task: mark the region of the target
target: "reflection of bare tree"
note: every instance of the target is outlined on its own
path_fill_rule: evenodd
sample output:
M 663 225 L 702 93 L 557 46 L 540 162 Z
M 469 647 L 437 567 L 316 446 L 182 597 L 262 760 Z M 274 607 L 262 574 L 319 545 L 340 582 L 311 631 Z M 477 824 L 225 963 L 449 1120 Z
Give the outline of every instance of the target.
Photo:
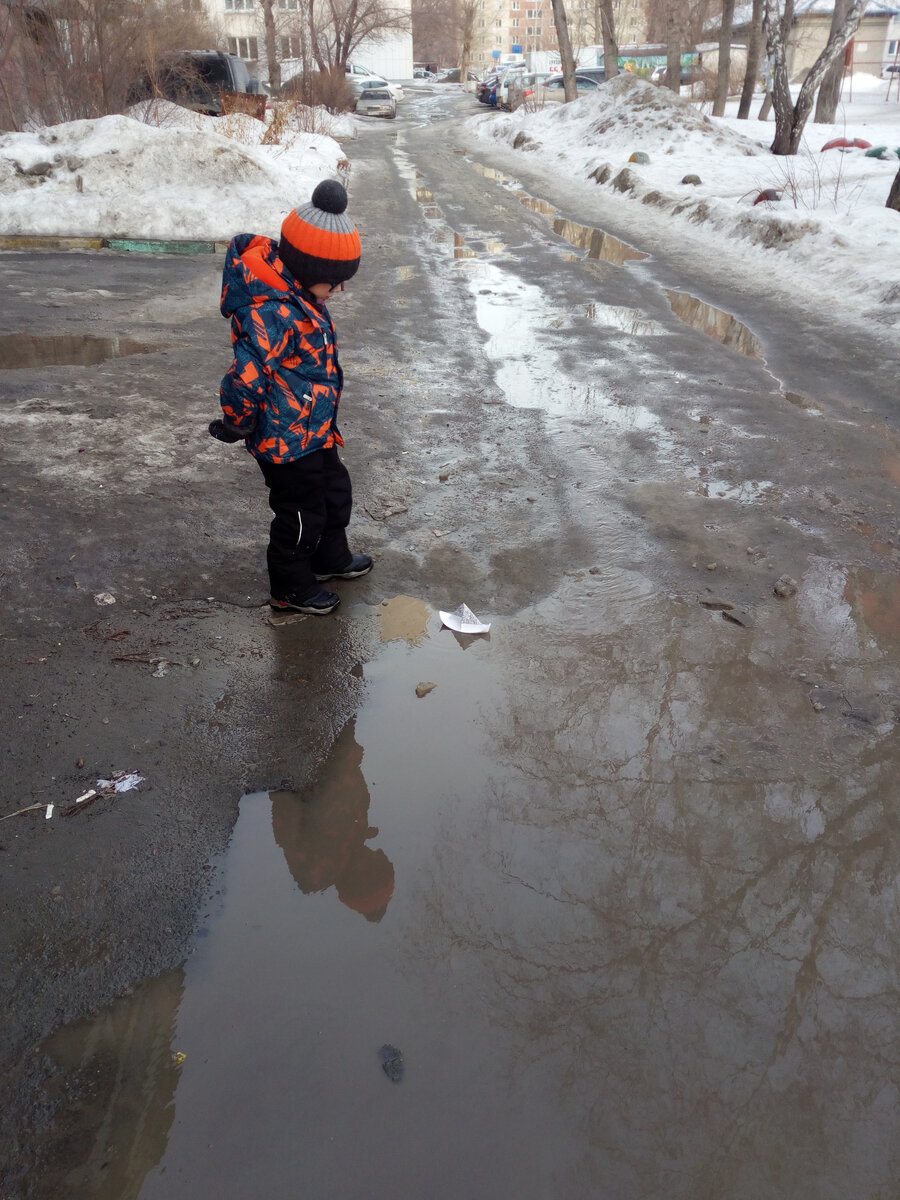
M 803 688 L 791 689 L 773 647 L 718 635 L 710 623 L 670 619 L 658 625 L 649 620 L 611 636 L 564 634 L 533 659 L 530 685 L 517 678 L 514 700 L 488 731 L 495 768 L 470 836 L 439 839 L 434 885 L 424 898 L 429 920 L 417 951 L 449 959 L 494 1020 L 515 1039 L 523 1071 L 538 1060 L 591 1147 L 581 1181 L 600 1177 L 610 1196 L 776 1198 L 888 1197 L 898 1175 L 900 1050 L 897 908 L 900 859 L 893 797 L 899 771 L 895 746 L 815 724 Z
M 138 985 L 133 994 L 114 1003 L 94 1017 L 60 1028 L 43 1044 L 48 1063 L 52 1063 L 46 1086 L 48 1103 L 55 1111 L 51 1126 L 31 1139 L 26 1195 L 34 1200 L 132 1200 L 139 1195 L 146 1175 L 162 1159 L 174 1113 L 174 1096 L 180 1069 L 171 1045 L 183 987 L 183 968 L 178 968 Z
M 336 741 L 328 761 L 310 793 L 304 796 L 282 791 L 271 793 L 274 840 L 282 849 L 292 876 L 305 894 L 324 891 L 334 885 L 341 901 L 375 923 L 384 916 L 394 889 L 394 869 L 385 852 L 365 844 L 379 832 L 368 825 L 369 793 L 361 767 L 363 753 L 355 739 L 355 720 L 350 720 Z

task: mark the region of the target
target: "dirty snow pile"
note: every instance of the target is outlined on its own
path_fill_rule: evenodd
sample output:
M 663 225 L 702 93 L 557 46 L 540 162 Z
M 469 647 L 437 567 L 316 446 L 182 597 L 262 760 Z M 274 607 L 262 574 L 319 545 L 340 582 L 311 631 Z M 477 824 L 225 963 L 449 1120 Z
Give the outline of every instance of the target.
M 0 234 L 12 234 L 225 240 L 242 231 L 276 234 L 286 213 L 298 203 L 305 202 L 320 179 L 346 176 L 347 165 L 343 150 L 332 137 L 290 129 L 282 144 L 261 145 L 267 126 L 242 113 L 214 119 L 163 102 L 131 109 L 131 114 L 77 121 L 0 137 Z
M 886 324 L 900 322 L 900 215 L 884 206 L 900 160 L 900 100 L 886 100 L 887 81 L 857 73 L 846 85 L 837 125 L 808 124 L 800 154 L 788 158 L 769 153 L 775 123 L 755 119 L 763 97 L 755 96 L 752 120 L 708 117 L 692 100 L 625 73 L 571 104 L 549 104 L 542 111 L 473 117 L 468 126 L 479 140 L 505 143 L 528 156 L 528 167 L 558 177 L 562 174 L 601 188 L 605 196 L 641 202 L 641 221 L 649 226 L 652 211 L 676 220 L 684 237 L 698 227 L 712 253 L 742 251 L 746 269 L 762 278 L 777 270 L 783 282 L 792 278 L 808 290 L 815 279 L 871 318 Z M 826 142 L 836 137 L 859 138 L 886 149 L 884 159 L 867 157 L 865 148 L 821 151 Z M 780 201 L 753 203 L 765 189 L 776 189 Z M 644 152 L 649 162 L 629 162 L 633 152 Z M 700 183 L 684 183 L 685 176 L 699 176 Z M 737 114 L 735 101 L 727 111 Z

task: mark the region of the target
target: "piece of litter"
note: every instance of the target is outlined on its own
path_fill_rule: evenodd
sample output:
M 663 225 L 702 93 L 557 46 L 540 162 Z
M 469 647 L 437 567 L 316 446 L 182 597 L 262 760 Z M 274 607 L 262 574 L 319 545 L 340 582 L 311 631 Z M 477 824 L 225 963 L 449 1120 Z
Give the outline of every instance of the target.
M 151 674 L 151 677 L 156 678 L 164 678 L 168 673 L 169 665 L 170 665 L 168 661 L 164 659 L 160 659 L 156 668 Z
M 422 698 L 435 689 L 436 685 L 435 683 L 428 681 L 423 681 L 418 684 L 415 689 L 415 692 L 418 698 Z
M 50 819 L 53 815 L 55 805 L 51 803 L 47 805 L 45 819 Z
M 116 775 L 111 779 L 97 779 L 97 788 L 104 790 L 111 788 L 118 793 L 129 791 L 135 788 L 144 782 L 144 778 L 138 772 L 133 772 L 127 773 L 123 772 Z
M 81 803 L 97 795 L 97 789 L 91 789 L 75 799 L 74 803 L 77 804 Z
M 477 634 L 490 632 L 490 624 L 483 624 L 465 603 L 452 613 L 439 610 L 439 615 L 444 626 L 456 632 L 467 634 Z
M 112 605 L 116 603 L 116 599 L 115 596 L 108 592 L 103 592 L 94 594 L 93 598 L 96 604 L 103 606 Z
M 178 1051 L 173 1051 L 171 1057 L 173 1064 L 180 1065 L 186 1061 L 186 1053 Z

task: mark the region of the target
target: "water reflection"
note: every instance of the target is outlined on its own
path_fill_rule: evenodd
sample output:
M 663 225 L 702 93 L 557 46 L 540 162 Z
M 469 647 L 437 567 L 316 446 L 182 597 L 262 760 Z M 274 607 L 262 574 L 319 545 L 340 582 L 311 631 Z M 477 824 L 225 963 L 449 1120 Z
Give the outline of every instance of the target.
M 42 1049 L 50 1066 L 45 1086 L 48 1108 L 56 1108 L 56 1120 L 47 1132 L 37 1137 L 32 1148 L 35 1158 L 29 1173 L 30 1194 L 51 1200 L 61 1197 L 97 1200 L 136 1200 L 146 1175 L 163 1154 L 174 1115 L 173 1101 L 181 1070 L 179 1055 L 173 1051 L 175 1023 L 183 992 L 184 973 L 181 967 L 140 984 L 131 996 L 102 1010 L 96 1017 L 63 1026 L 43 1043 Z
M 28 369 L 49 366 L 93 366 L 113 358 L 154 352 L 156 347 L 125 337 L 104 337 L 63 335 L 38 337 L 22 334 L 0 335 L 0 370 Z
M 554 232 L 578 248 L 586 250 L 588 259 L 601 260 L 623 266 L 626 262 L 646 259 L 648 255 L 623 242 L 600 229 L 588 227 L 572 221 L 557 218 L 553 222 Z
M 385 914 L 394 890 L 394 869 L 385 852 L 366 844 L 379 833 L 368 824 L 370 795 L 361 767 L 363 753 L 355 738 L 355 723 L 351 721 L 339 736 L 313 791 L 304 796 L 282 791 L 272 792 L 272 827 L 276 843 L 280 846 L 293 879 L 304 894 L 323 893 L 334 887 L 341 902 L 374 923 L 380 921 Z
M 704 333 L 720 343 L 750 357 L 763 358 L 762 346 L 757 337 L 730 313 L 708 304 L 687 293 L 666 288 L 666 293 L 673 311 L 681 320 Z

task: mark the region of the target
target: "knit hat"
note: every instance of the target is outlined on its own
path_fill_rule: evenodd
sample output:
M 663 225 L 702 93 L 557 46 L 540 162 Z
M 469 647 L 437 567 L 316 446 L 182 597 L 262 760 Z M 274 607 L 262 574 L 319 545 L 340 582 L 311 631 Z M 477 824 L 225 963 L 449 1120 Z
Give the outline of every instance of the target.
M 324 282 L 337 283 L 349 280 L 358 270 L 361 251 L 359 234 L 352 222 L 344 213 L 348 201 L 346 189 L 336 180 L 324 180 L 316 186 L 310 202 L 290 212 L 283 222 L 278 250 L 281 260 L 299 283 L 308 286 Z

